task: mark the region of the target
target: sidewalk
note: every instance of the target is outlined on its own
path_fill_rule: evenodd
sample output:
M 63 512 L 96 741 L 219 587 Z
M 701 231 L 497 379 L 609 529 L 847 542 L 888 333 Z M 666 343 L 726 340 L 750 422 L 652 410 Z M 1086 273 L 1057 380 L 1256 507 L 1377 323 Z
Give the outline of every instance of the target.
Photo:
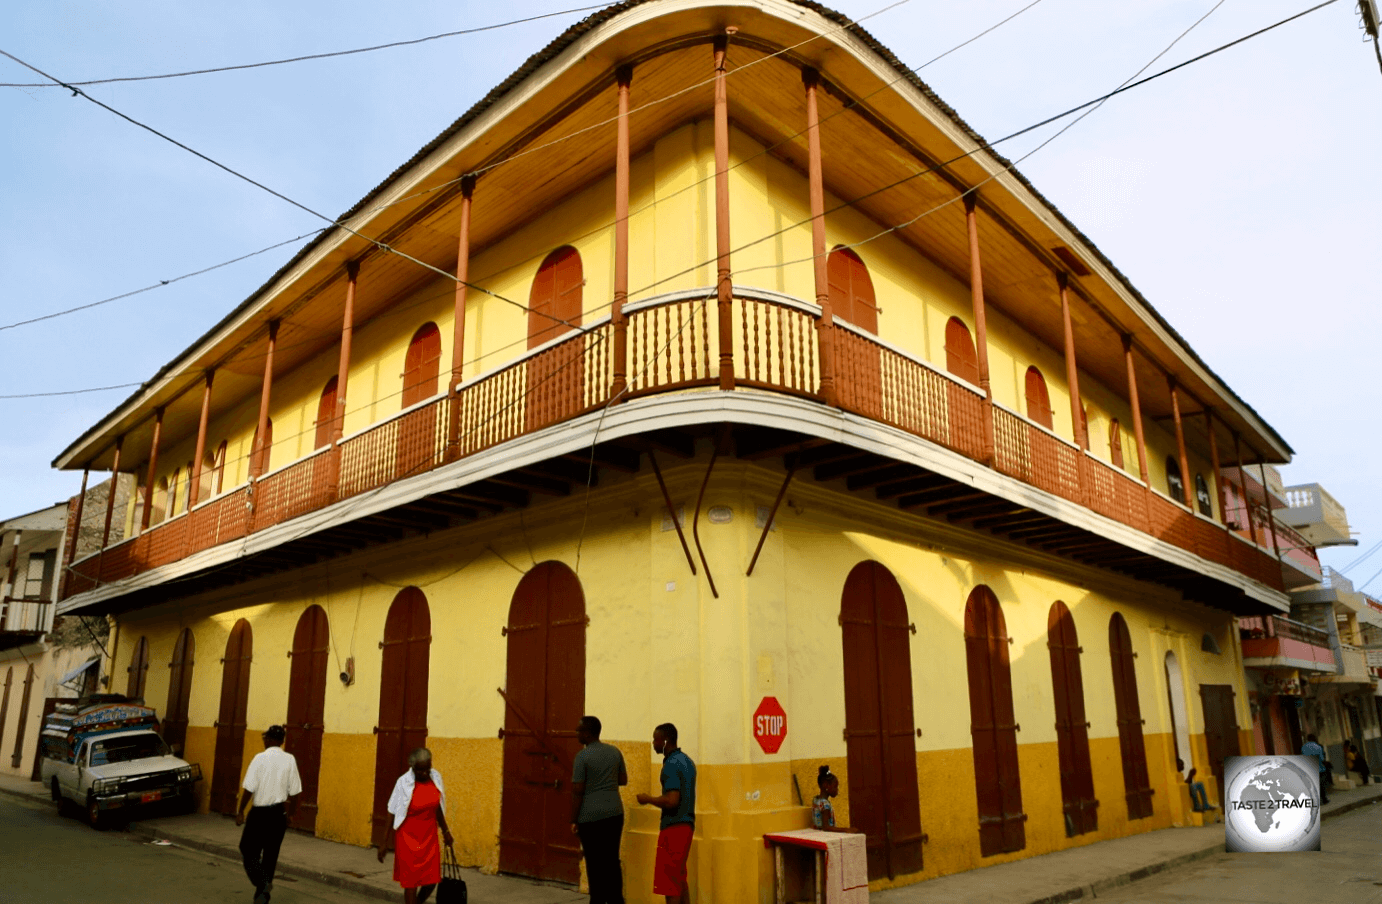
M 977 869 L 871 895 L 871 899 L 887 904 L 918 904 L 923 901 L 950 904 L 989 904 L 997 899 L 1011 904 L 1054 904 L 1086 898 L 1225 850 L 1223 825 L 1198 828 L 1173 828 L 1112 840 L 996 866 Z M 311 879 L 359 894 L 396 901 L 402 898 L 392 878 L 392 859 L 381 865 L 373 851 L 290 832 L 283 843 L 278 874 Z M 239 861 L 239 831 L 231 819 L 218 815 L 195 814 L 143 820 L 129 825 L 132 834 L 169 840 L 179 845 Z M 506 904 L 577 904 L 589 899 L 565 886 L 548 885 L 515 877 L 485 875 L 476 870 L 466 870 L 466 880 L 473 900 Z M 1382 800 L 1382 785 L 1374 784 L 1351 790 L 1334 790 L 1323 814 L 1324 820 Z M 0 775 L 0 795 L 52 805 L 40 784 Z

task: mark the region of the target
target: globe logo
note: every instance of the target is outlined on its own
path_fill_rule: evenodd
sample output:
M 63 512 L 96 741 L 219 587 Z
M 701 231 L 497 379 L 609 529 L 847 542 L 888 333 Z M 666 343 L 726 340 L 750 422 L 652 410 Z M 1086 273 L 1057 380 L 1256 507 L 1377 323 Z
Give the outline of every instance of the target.
M 1226 850 L 1236 852 L 1260 852 L 1320 850 L 1319 774 L 1317 760 L 1311 756 L 1254 756 L 1226 758 L 1225 763 L 1225 814 Z

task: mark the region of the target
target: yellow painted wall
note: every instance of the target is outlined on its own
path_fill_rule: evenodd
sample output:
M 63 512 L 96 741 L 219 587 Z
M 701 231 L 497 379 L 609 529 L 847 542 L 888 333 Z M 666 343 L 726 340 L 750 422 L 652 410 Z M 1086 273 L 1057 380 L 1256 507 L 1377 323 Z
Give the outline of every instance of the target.
M 632 802 L 638 790 L 656 791 L 658 765 L 648 745 L 653 724 L 674 721 L 701 774 L 692 884 L 701 901 L 744 900 L 769 887 L 770 861 L 760 842 L 762 832 L 806 826 L 809 810 L 797 802 L 792 775 L 807 803 L 815 791 L 816 767 L 825 762 L 842 777 L 841 819 L 849 818 L 841 639 L 837 618 L 843 581 L 858 561 L 878 559 L 897 576 L 915 624 L 911 661 L 923 830 L 929 835 L 923 874 L 898 879 L 906 882 L 1184 822 L 1175 773 L 1163 659 L 1169 649 L 1181 660 L 1197 766 L 1205 770 L 1199 684 L 1229 684 L 1239 691 L 1239 725 L 1251 729 L 1227 614 L 1180 602 L 1163 588 L 1121 580 L 801 483 L 793 485 L 751 578 L 742 574 L 758 537 L 754 509 L 771 504 L 781 475 L 740 462 L 719 462 L 703 506 L 727 506 L 734 515 L 728 524 L 701 523 L 701 536 L 719 597 L 712 595 L 706 573 L 691 576 L 674 531 L 664 530 L 660 494 L 648 473 L 603 484 L 580 539 L 581 498 L 558 501 L 270 579 L 122 616 L 114 674 L 121 675 L 139 635 L 151 642 L 148 699 L 162 711 L 167 696 L 167 661 L 181 626 L 192 626 L 197 643 L 187 753 L 203 766 L 202 805 L 212 778 L 221 657 L 230 628 L 241 617 L 252 625 L 254 646 L 245 763 L 259 748 L 258 732 L 286 713 L 291 639 L 299 616 L 312 603 L 323 605 L 331 624 L 333 676 L 348 655 L 356 658 L 355 684 L 328 679 L 317 834 L 352 844 L 368 843 L 379 691 L 380 641 L 389 604 L 403 585 L 422 587 L 433 617 L 427 742 L 448 784 L 451 823 L 463 861 L 490 870 L 497 868 L 504 708 L 496 689 L 506 684 L 506 642 L 500 632 L 522 571 L 551 558 L 579 568 L 588 611 L 586 709 L 604 720 L 606 738 L 622 748 L 631 771 L 624 857 L 632 901 L 648 900 L 657 814 Z M 1009 632 L 1027 837 L 1025 851 L 988 859 L 979 855 L 963 633 L 964 600 L 977 583 L 988 583 L 1001 601 Z M 1046 618 L 1056 598 L 1069 605 L 1079 632 L 1096 795 L 1100 801 L 1099 832 L 1068 840 L 1061 815 Z M 1115 611 L 1123 613 L 1132 635 L 1155 812 L 1149 819 L 1127 821 L 1110 675 L 1107 623 Z M 788 734 L 779 754 L 765 755 L 751 738 L 751 715 L 762 696 L 776 696 L 788 713 Z M 674 499 L 692 506 L 707 459 L 701 458 L 665 470 Z M 1223 656 L 1200 652 L 1200 636 L 1208 631 L 1221 638 Z

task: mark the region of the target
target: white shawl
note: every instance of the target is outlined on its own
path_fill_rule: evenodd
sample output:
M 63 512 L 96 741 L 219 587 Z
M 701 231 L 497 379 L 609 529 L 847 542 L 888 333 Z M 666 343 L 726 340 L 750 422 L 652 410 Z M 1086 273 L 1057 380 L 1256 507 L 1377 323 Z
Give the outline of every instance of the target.
M 396 782 L 388 803 L 387 811 L 394 816 L 393 826 L 396 831 L 406 818 L 417 779 L 410 768 Z M 434 767 L 431 771 L 431 779 L 436 785 L 441 796 L 441 806 L 444 813 L 446 806 L 446 798 L 441 776 Z

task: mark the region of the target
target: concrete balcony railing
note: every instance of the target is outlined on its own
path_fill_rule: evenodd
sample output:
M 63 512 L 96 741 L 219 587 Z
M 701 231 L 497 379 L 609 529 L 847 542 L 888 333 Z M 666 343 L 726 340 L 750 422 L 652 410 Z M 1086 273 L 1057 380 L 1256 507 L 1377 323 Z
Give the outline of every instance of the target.
M 712 289 L 676 292 L 628 305 L 621 325 L 606 317 L 536 348 L 512 362 L 203 503 L 130 539 L 72 563 L 64 598 L 162 566 L 388 484 L 403 480 L 606 406 L 656 393 L 716 388 L 785 394 L 820 402 L 821 336 L 832 342 L 838 407 L 991 465 L 997 470 L 1281 591 L 1282 565 L 1272 553 L 1153 491 L 1122 470 L 1099 461 L 1044 427 L 987 400 L 980 389 L 839 319 L 823 334 L 817 305 L 777 293 L 736 287 L 732 305 L 716 305 Z M 627 387 L 616 397 L 612 387 L 615 372 L 627 373 Z M 613 348 L 627 348 L 625 362 L 614 362 Z
M 1239 626 L 1245 665 L 1251 667 L 1283 667 L 1305 669 L 1323 672 L 1336 672 L 1337 664 L 1328 633 L 1312 626 L 1280 616 L 1239 617 Z
M 1345 509 L 1317 483 L 1286 487 L 1287 508 L 1278 510 L 1277 516 L 1282 522 L 1295 528 L 1315 547 L 1347 543 L 1351 537 Z
M 40 635 L 51 630 L 53 615 L 53 602 L 41 599 L 4 597 L 0 602 L 0 635 Z

